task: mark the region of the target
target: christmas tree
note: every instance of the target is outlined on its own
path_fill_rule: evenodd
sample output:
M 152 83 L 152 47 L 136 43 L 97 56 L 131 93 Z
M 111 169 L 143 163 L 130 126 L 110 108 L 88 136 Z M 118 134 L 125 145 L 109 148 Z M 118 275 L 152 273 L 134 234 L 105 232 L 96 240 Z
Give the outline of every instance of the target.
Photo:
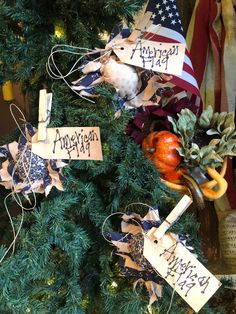
M 160 179 L 159 173 L 153 165 L 144 155 L 140 148 L 126 133 L 127 124 L 134 114 L 134 110 L 129 111 L 123 110 L 119 119 L 114 119 L 117 103 L 113 88 L 100 90 L 102 97 L 96 98 L 95 104 L 74 94 L 62 81 L 51 79 L 46 70 L 46 65 L 53 46 L 57 44 L 66 44 L 93 49 L 104 47 L 103 37 L 105 33 L 110 34 L 114 25 L 125 20 L 132 28 L 133 17 L 143 5 L 144 1 L 117 0 L 87 1 L 58 0 L 54 1 L 0 1 L 0 75 L 0 83 L 10 80 L 21 82 L 23 91 L 27 95 L 32 111 L 30 122 L 37 127 L 38 101 L 39 90 L 45 88 L 53 93 L 52 109 L 50 127 L 100 126 L 103 154 L 103 161 L 93 161 L 83 160 L 71 161 L 63 168 L 64 186 L 63 192 L 53 188 L 47 197 L 37 194 L 35 208 L 22 214 L 17 215 L 13 220 L 16 230 L 20 229 L 14 253 L 6 256 L 1 262 L 0 275 L 0 313 L 131 313 L 148 313 L 149 295 L 147 291 L 141 284 L 134 289 L 135 276 L 124 274 L 118 257 L 111 254 L 113 248 L 104 239 L 104 229 L 106 238 L 111 230 L 119 231 L 121 217 L 113 215 L 104 227 L 104 222 L 109 215 L 118 212 L 126 212 L 128 204 L 139 203 L 147 204 L 152 207 L 158 206 L 161 217 L 166 217 L 181 197 L 181 195 L 169 189 Z M 186 313 L 189 307 L 177 294 L 172 295 L 172 288 L 165 283 L 162 297 L 149 308 L 154 313 L 166 313 L 171 305 L 172 312 Z M 171 230 L 176 233 L 189 235 L 189 242 L 194 248 L 194 252 L 201 258 L 200 247 L 195 219 L 189 213 L 185 213 Z M 0 257 L 4 255 L 12 240 L 12 233 L 5 209 L 4 200 L 9 193 L 1 186 L 1 218 L 4 222 Z M 74 55 L 62 54 L 56 59 L 62 72 L 66 73 L 75 60 Z M 147 212 L 147 207 L 139 205 L 132 205 L 132 210 L 144 217 Z M 19 129 L 7 139 L 1 139 L 3 144 L 19 137 Z M 212 313 L 207 305 L 201 313 Z M 12 197 L 10 207 L 16 206 Z M 22 199 L 23 204 L 27 207 L 28 202 Z M 76 72 L 73 79 L 77 79 L 79 74 Z

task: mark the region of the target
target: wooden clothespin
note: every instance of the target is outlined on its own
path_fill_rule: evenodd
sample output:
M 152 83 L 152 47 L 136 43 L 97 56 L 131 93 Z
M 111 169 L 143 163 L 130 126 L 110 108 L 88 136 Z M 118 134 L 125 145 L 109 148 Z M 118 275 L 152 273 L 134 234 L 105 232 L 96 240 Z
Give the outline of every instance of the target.
M 47 90 L 45 89 L 41 89 L 39 95 L 39 105 L 38 124 L 38 141 L 45 141 L 47 136 L 47 132 L 46 129 L 50 121 L 51 108 L 52 102 L 52 93 L 47 93 Z
M 161 225 L 157 228 L 153 228 L 149 231 L 147 235 L 154 240 L 159 240 L 163 237 L 166 232 L 179 218 L 185 211 L 190 205 L 192 203 L 192 199 L 189 196 L 185 195 L 184 195 L 171 212 L 166 218 Z
M 133 42 L 135 42 L 137 38 L 139 38 L 143 31 L 144 32 L 152 23 L 151 17 L 153 13 L 148 11 L 147 11 L 141 19 L 142 20 L 139 20 L 135 28 L 135 29 L 128 38 L 128 41 Z

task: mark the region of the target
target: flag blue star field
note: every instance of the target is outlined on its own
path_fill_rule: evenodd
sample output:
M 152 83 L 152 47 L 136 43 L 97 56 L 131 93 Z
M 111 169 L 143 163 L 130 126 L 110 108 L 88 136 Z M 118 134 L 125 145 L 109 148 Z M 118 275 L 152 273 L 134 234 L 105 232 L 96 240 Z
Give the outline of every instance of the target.
M 152 24 L 146 31 L 144 37 L 149 40 L 168 43 L 180 43 L 186 46 L 186 42 L 183 34 L 183 30 L 180 17 L 177 6 L 175 0 L 150 0 L 147 5 L 146 12 L 152 12 Z M 171 84 L 176 96 L 181 98 L 183 90 L 187 92 L 187 96 L 199 107 L 201 106 L 201 98 L 197 82 L 194 73 L 188 50 L 186 47 L 185 52 L 183 71 L 180 76 L 175 75 L 168 84 L 171 83 Z

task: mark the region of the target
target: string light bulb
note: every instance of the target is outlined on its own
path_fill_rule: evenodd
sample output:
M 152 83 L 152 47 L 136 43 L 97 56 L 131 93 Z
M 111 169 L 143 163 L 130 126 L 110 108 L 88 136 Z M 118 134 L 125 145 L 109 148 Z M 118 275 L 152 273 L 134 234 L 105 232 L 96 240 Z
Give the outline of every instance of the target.
M 114 280 L 111 284 L 111 285 L 113 288 L 117 288 L 118 286 L 118 285 Z
M 61 22 L 57 24 L 56 24 L 54 28 L 54 35 L 58 38 L 64 37 L 65 35 L 65 31 L 64 24 L 65 23 Z

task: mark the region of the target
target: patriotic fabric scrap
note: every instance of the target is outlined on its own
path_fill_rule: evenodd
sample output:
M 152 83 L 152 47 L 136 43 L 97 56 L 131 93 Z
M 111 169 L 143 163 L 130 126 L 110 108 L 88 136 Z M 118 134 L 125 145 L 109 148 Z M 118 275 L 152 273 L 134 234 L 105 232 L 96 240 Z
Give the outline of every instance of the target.
M 62 182 L 64 178 L 61 174 L 61 170 L 66 164 L 60 160 L 45 160 L 31 152 L 31 138 L 38 132 L 31 125 L 27 123 L 18 141 L 0 147 L 0 157 L 6 157 L 7 159 L 2 163 L 0 171 L 0 184 L 4 186 L 7 189 L 11 189 L 15 194 L 20 192 L 26 195 L 32 193 L 43 193 L 47 196 L 54 185 L 59 190 L 63 191 Z

